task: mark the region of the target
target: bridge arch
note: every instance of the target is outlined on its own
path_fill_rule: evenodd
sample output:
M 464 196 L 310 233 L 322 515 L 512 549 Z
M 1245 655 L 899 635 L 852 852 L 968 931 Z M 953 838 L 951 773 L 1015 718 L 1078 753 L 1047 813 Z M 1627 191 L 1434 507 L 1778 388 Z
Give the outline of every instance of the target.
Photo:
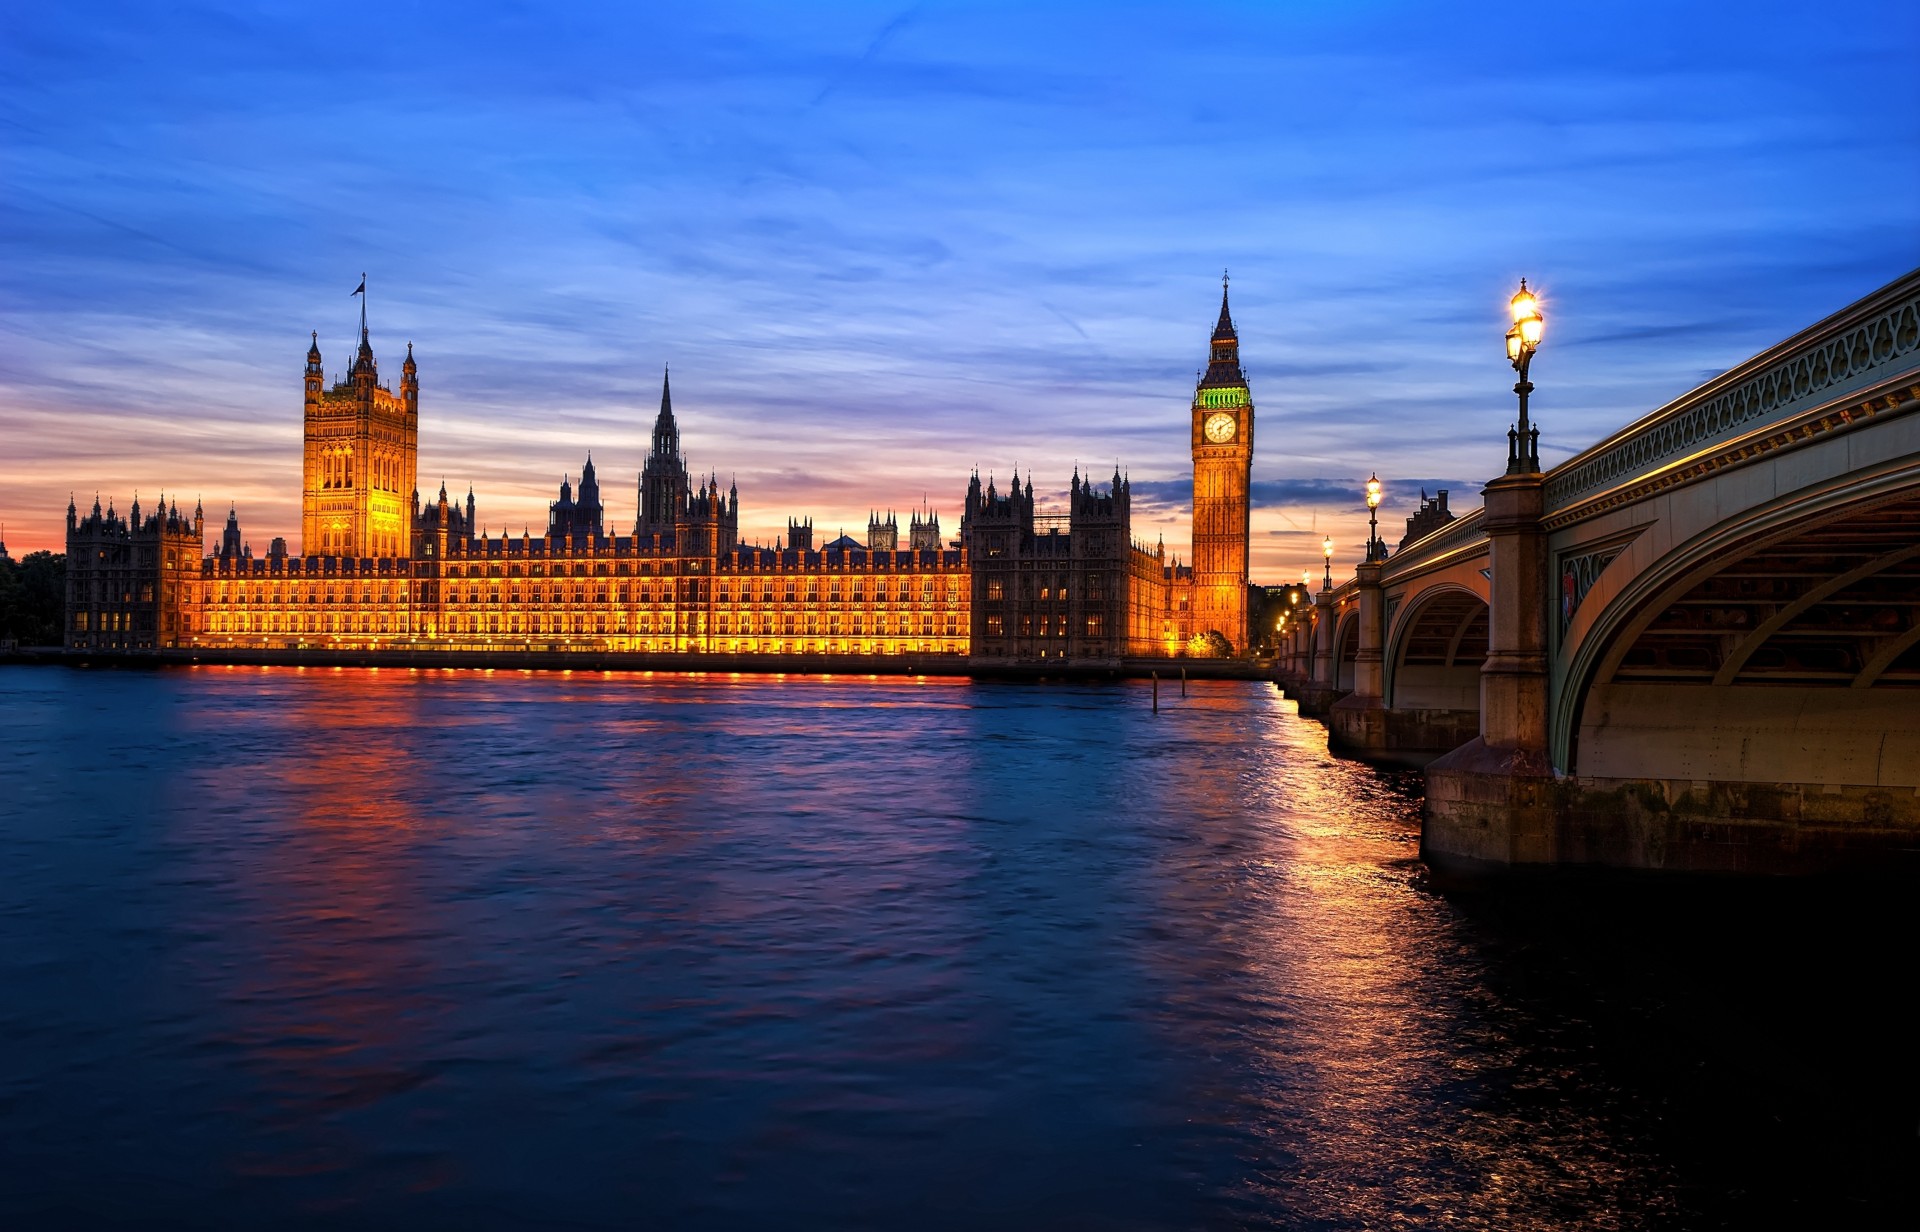
M 1624 561 L 1638 571 L 1609 601 L 1570 626 L 1564 688 L 1554 702 L 1554 762 L 1581 777 L 1862 788 L 1920 788 L 1920 563 L 1920 480 L 1910 463 L 1882 467 L 1788 494 L 1709 528 L 1657 558 Z
M 1466 586 L 1444 582 L 1419 593 L 1397 617 L 1388 636 L 1385 672 L 1385 702 L 1392 710 L 1442 710 L 1477 713 L 1481 706 L 1480 673 L 1488 653 L 1490 611 L 1485 597 Z
M 1343 696 L 1354 691 L 1356 667 L 1359 645 L 1359 622 L 1357 605 L 1350 606 L 1337 617 L 1334 629 L 1334 680 L 1336 696 Z

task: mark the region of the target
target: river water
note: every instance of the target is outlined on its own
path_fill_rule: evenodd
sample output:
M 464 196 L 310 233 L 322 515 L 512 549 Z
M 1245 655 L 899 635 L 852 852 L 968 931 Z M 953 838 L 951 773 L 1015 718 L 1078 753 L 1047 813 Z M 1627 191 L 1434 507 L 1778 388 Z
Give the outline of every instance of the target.
M 1477 894 L 1436 892 L 1417 860 L 1419 779 L 1328 757 L 1324 732 L 1268 686 L 1240 683 L 1146 686 L 908 680 L 206 668 L 118 671 L 0 668 L 0 1222 L 8 1226 L 966 1228 L 1588 1228 L 1896 1225 L 1909 1216 L 1916 1152 L 1910 896 L 1898 889 L 1563 883 Z

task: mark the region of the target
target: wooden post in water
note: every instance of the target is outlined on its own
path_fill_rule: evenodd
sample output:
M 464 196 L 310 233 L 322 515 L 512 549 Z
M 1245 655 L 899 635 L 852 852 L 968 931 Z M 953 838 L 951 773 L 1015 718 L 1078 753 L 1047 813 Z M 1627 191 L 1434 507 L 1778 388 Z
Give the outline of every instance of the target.
M 1181 669 L 1181 695 L 1183 699 L 1187 696 L 1187 668 L 1183 665 Z
M 1152 707 L 1153 713 L 1157 714 L 1158 708 L 1158 673 L 1155 671 L 1151 673 L 1152 679 Z

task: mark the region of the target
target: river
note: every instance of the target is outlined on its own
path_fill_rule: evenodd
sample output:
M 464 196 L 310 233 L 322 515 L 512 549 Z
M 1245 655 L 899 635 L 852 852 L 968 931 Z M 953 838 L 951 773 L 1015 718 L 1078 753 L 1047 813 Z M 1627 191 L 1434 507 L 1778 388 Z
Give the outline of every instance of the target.
M 1479 893 L 1437 892 L 1418 861 L 1419 778 L 1329 757 L 1324 732 L 1267 685 L 1229 682 L 1150 686 L 976 683 L 963 680 L 222 668 L 119 669 L 0 668 L 0 1220 L 9 1226 L 959 1228 L 1613 1228 L 1895 1224 L 1909 1217 L 1919 1123 L 1911 1050 L 1912 927 L 1901 888 L 1562 880 Z

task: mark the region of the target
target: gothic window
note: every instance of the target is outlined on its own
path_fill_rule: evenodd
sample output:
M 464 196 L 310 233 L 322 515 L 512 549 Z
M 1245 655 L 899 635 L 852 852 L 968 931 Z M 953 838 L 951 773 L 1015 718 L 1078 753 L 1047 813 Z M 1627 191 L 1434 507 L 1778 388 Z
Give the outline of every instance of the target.
M 1004 597 L 1004 584 L 1001 579 L 995 578 L 988 581 L 986 587 L 986 600 L 995 602 L 1002 601 Z
M 1022 614 L 1019 618 L 1019 635 L 1023 637 L 1031 637 L 1033 633 L 1033 617 L 1029 614 Z
M 1001 637 L 1004 633 L 1004 619 L 1001 614 L 989 614 L 986 618 L 986 634 L 990 637 Z

